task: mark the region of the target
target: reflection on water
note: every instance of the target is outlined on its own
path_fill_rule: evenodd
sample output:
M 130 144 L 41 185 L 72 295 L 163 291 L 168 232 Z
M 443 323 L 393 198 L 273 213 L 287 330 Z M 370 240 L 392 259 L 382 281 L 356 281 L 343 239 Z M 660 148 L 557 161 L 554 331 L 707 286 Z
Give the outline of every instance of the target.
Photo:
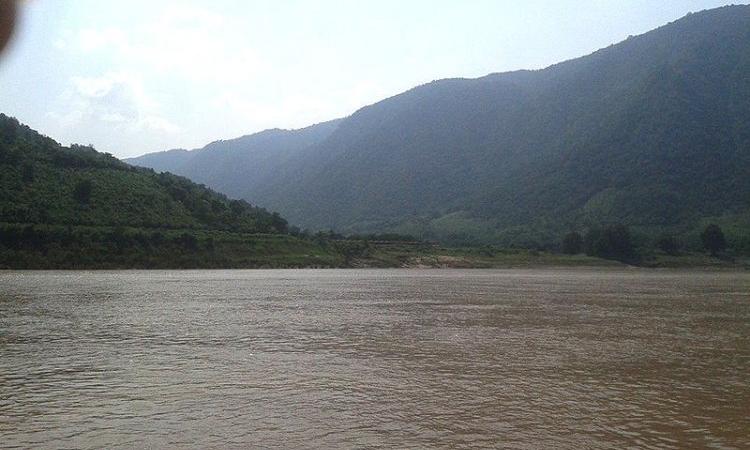
M 237 448 L 252 446 L 298 448 L 400 447 L 625 448 L 750 448 L 750 275 L 725 273 L 561 270 L 505 271 L 312 271 L 0 272 L 0 447 L 56 447 L 107 448 L 156 447 Z

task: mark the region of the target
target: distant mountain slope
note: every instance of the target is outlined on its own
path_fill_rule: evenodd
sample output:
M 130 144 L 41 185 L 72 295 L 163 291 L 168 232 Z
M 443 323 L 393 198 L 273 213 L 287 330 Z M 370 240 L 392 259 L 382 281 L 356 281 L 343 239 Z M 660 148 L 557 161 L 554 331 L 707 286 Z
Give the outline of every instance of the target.
M 336 128 L 340 121 L 334 120 L 298 130 L 286 130 L 274 129 L 234 139 L 214 142 L 200 149 L 191 151 L 177 150 L 148 154 L 140 157 L 124 160 L 131 165 L 153 168 L 158 171 L 166 171 L 185 176 L 197 182 L 206 184 L 233 197 L 253 198 L 260 187 L 274 183 L 281 168 L 300 158 L 305 150 L 324 141 Z
M 216 146 L 200 153 L 211 169 L 202 174 L 177 171 L 226 192 L 239 194 L 280 211 L 293 222 L 312 228 L 333 228 L 344 231 L 396 231 L 442 240 L 468 242 L 537 243 L 557 238 L 561 231 L 617 221 L 649 229 L 688 229 L 708 217 L 747 216 L 750 204 L 750 6 L 732 6 L 693 14 L 656 30 L 586 56 L 541 70 L 489 75 L 479 79 L 452 79 L 430 83 L 364 108 L 338 123 L 327 138 L 293 155 L 272 152 L 274 138 L 249 152 L 248 146 Z M 247 157 L 237 165 L 237 154 Z
M 158 172 L 170 172 L 175 174 L 179 174 L 183 166 L 193 157 L 193 153 L 184 149 L 174 149 L 166 151 L 147 154 L 139 157 L 124 160 L 130 164 L 137 166 L 150 168 Z

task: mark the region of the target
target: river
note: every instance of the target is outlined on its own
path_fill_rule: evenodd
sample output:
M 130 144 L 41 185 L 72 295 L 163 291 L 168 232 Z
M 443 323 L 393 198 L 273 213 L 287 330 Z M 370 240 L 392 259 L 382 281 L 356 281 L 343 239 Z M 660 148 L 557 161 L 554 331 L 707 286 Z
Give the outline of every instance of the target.
M 5 448 L 505 448 L 750 448 L 750 273 L 590 269 L 540 270 L 316 270 L 60 272 L 0 272 L 0 447 Z

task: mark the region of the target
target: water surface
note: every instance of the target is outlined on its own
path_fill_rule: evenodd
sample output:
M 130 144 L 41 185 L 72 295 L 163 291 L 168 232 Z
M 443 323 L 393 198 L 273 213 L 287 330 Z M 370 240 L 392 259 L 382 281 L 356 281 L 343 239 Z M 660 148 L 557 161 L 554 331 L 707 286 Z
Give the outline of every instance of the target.
M 497 271 L 416 270 L 0 272 L 0 447 L 61 448 L 238 448 L 257 447 L 314 448 L 389 447 L 412 448 L 750 448 L 750 274 L 622 270 L 521 270 Z

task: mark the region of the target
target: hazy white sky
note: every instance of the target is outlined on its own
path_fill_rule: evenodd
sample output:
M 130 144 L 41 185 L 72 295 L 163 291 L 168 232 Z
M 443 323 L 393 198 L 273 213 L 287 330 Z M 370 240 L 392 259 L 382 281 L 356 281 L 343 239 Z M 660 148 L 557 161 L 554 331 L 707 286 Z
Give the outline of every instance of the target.
M 579 56 L 682 17 L 687 13 L 737 2 L 713 0 L 344 0 L 184 0 L 27 0 L 14 45 L 0 60 L 0 111 L 15 117 L 64 144 L 83 143 L 122 157 L 179 147 L 195 149 L 213 140 L 235 137 L 273 127 L 296 128 L 347 115 L 364 106 L 423 83 L 446 77 L 476 77 L 490 73 L 526 68 L 538 68 Z

